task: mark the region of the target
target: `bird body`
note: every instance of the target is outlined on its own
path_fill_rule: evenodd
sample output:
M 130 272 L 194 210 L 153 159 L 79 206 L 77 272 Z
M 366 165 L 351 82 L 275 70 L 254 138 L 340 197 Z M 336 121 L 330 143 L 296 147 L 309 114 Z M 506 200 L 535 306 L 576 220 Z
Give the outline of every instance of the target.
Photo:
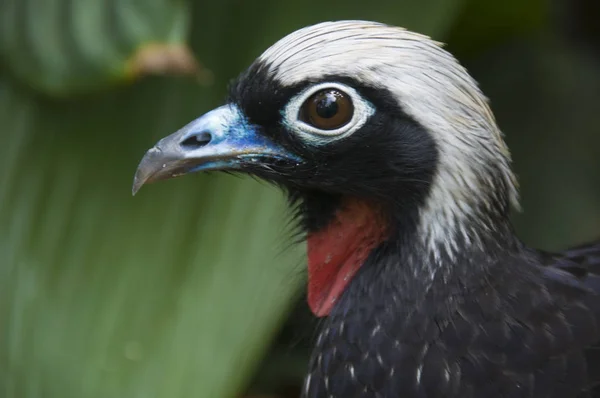
M 298 30 L 270 47 L 232 84 L 227 104 L 201 117 L 161 141 L 145 155 L 135 176 L 134 193 L 146 182 L 202 170 L 224 170 L 251 174 L 284 188 L 308 244 L 308 304 L 315 315 L 326 317 L 317 339 L 304 386 L 303 397 L 476 397 L 600 397 L 600 357 L 597 353 L 600 334 L 600 242 L 554 255 L 529 248 L 516 237 L 509 219 L 510 208 L 518 206 L 516 180 L 510 166 L 510 155 L 484 95 L 464 68 L 434 40 L 403 29 L 367 21 L 344 21 L 319 24 Z
M 494 261 L 486 253 L 472 254 L 452 266 L 463 269 L 435 282 L 425 291 L 421 279 L 410 276 L 405 267 L 410 260 L 401 260 L 392 255 L 382 255 L 390 268 L 378 274 L 376 267 L 365 264 L 363 274 L 354 279 L 325 322 L 319 335 L 304 388 L 305 397 L 333 396 L 338 397 L 571 397 L 599 396 L 593 388 L 600 380 L 598 348 L 593 346 L 598 339 L 597 325 L 600 308 L 596 295 L 600 288 L 598 276 L 592 273 L 600 267 L 600 245 L 580 249 L 590 262 L 578 262 L 581 255 L 576 251 L 560 256 L 551 256 L 517 246 L 512 254 L 498 254 Z

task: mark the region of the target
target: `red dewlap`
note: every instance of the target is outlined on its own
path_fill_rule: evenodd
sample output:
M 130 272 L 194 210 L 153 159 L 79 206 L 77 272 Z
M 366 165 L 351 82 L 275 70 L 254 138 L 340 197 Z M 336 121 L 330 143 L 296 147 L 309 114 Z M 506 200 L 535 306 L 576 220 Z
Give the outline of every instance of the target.
M 348 284 L 364 262 L 372 250 L 386 238 L 386 226 L 376 207 L 365 202 L 355 199 L 350 199 L 345 201 L 329 225 L 319 231 L 309 234 L 307 239 L 308 261 L 308 303 L 313 313 L 319 317 L 328 315 Z

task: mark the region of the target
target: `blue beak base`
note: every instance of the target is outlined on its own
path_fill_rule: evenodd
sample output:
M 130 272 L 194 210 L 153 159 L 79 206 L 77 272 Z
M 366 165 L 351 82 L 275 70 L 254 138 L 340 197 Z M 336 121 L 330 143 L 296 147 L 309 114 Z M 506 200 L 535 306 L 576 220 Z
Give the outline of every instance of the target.
M 235 105 L 224 105 L 205 114 L 174 133 L 162 139 L 152 148 L 148 150 L 140 162 L 135 174 L 132 190 L 133 196 L 145 184 L 199 171 L 220 170 L 240 170 L 244 164 L 254 164 L 273 159 L 296 163 L 300 162 L 299 157 L 258 133 L 258 128 L 247 122 L 240 110 Z

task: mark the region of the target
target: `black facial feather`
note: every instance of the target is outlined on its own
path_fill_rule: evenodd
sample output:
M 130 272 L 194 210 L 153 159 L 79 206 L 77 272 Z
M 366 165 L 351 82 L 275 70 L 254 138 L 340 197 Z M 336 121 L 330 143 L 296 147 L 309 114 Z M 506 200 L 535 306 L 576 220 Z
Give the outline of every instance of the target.
M 261 62 L 257 61 L 248 68 L 236 79 L 230 84 L 228 98 L 228 102 L 238 105 L 243 111 L 249 122 L 255 125 L 263 127 L 265 132 L 269 131 L 272 127 L 277 127 L 281 118 L 281 112 L 283 108 L 293 96 L 300 92 L 308 83 L 290 87 L 283 87 L 272 79 L 272 74 L 269 70 L 268 66 Z
M 434 140 L 426 130 L 403 111 L 391 93 L 380 87 L 370 87 L 352 77 L 332 75 L 291 87 L 283 87 L 273 79 L 268 67 L 260 62 L 256 62 L 231 85 L 229 100 L 242 109 L 249 122 L 259 127 L 261 133 L 307 160 L 308 166 L 299 165 L 293 169 L 293 176 L 286 172 L 290 165 L 273 166 L 268 170 L 255 169 L 251 172 L 284 187 L 298 210 L 301 223 L 305 230 L 312 231 L 322 228 L 332 216 L 343 195 L 377 201 L 386 210 L 392 224 L 414 229 L 417 219 L 417 211 L 424 203 L 435 172 L 438 155 Z M 344 139 L 317 146 L 309 145 L 286 128 L 282 122 L 282 112 L 290 100 L 308 86 L 325 82 L 340 83 L 350 86 L 375 106 L 376 111 L 363 127 Z

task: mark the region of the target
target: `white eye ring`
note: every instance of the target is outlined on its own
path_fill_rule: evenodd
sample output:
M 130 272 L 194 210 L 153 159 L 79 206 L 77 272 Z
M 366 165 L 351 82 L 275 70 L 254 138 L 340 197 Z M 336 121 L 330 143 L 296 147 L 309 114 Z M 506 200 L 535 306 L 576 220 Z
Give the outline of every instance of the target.
M 362 98 L 356 90 L 349 86 L 333 82 L 331 83 L 322 83 L 311 86 L 300 93 L 291 99 L 283 111 L 283 122 L 290 130 L 310 143 L 318 145 L 346 137 L 352 134 L 364 125 L 370 116 L 374 114 L 375 110 L 374 106 L 368 101 Z M 317 128 L 305 122 L 300 119 L 300 113 L 304 104 L 314 93 L 326 89 L 333 89 L 341 91 L 349 97 L 352 102 L 354 108 L 352 117 L 350 121 L 341 127 L 331 130 L 325 130 Z

